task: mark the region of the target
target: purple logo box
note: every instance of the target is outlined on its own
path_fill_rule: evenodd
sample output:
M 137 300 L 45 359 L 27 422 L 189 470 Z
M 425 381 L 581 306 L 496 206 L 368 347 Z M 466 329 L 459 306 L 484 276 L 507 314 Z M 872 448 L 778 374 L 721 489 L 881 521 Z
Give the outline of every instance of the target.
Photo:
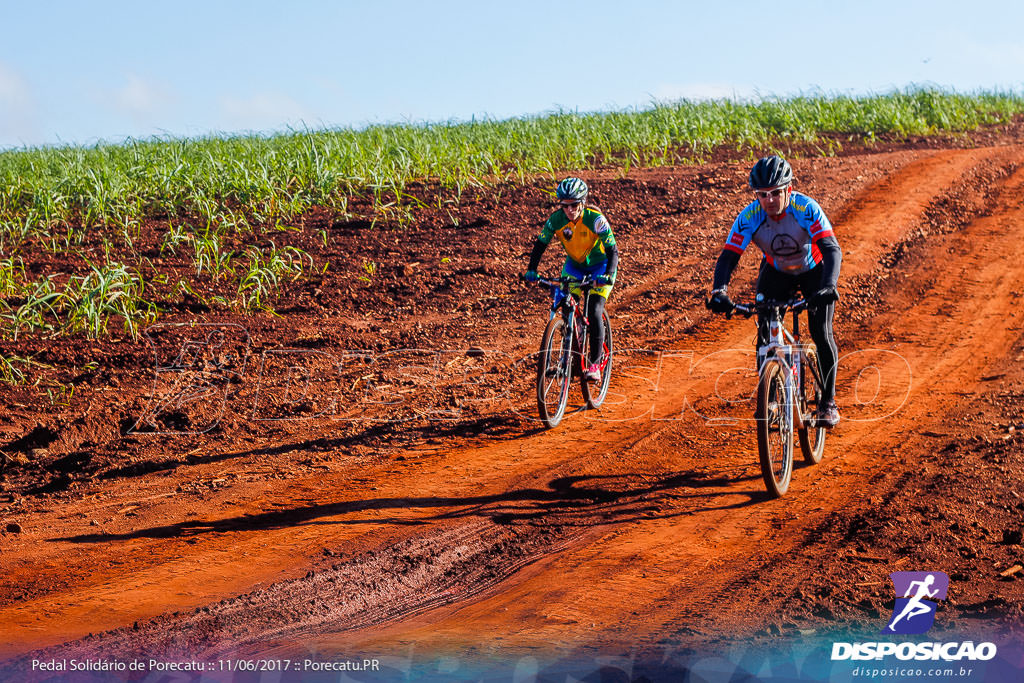
M 947 598 L 949 577 L 943 572 L 900 571 L 889 574 L 895 589 L 896 599 L 892 616 L 887 625 L 881 632 L 893 634 L 918 634 L 927 632 L 933 624 L 937 605 L 935 601 Z

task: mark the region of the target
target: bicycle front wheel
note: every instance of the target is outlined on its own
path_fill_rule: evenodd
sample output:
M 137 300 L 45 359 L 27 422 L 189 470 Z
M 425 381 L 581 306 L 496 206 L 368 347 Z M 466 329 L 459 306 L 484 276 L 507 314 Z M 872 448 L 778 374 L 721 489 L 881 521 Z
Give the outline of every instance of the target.
M 825 427 L 819 426 L 817 415 L 821 400 L 822 392 L 817 354 L 815 349 L 809 348 L 804 351 L 804 365 L 802 369 L 803 385 L 802 389 L 803 403 L 803 420 L 797 430 L 801 449 L 805 461 L 809 464 L 818 464 L 822 459 L 827 431 Z
M 780 497 L 786 493 L 791 479 L 794 453 L 793 406 L 787 399 L 786 390 L 787 371 L 780 362 L 769 360 L 763 366 L 759 381 L 756 418 L 759 455 L 762 474 L 768 493 L 773 497 Z
M 600 379 L 594 382 L 582 381 L 581 389 L 586 405 L 590 409 L 598 408 L 603 402 L 607 394 L 612 370 L 613 351 L 612 332 L 607 312 L 603 312 L 601 323 L 604 327 L 604 344 L 601 365 Z M 584 358 L 588 358 L 588 349 L 584 348 Z M 589 335 L 586 343 L 589 345 Z
M 572 350 L 565 323 L 562 318 L 556 316 L 550 320 L 544 332 L 538 357 L 537 372 L 537 400 L 540 417 L 546 427 L 553 428 L 561 421 L 567 405 L 571 375 Z

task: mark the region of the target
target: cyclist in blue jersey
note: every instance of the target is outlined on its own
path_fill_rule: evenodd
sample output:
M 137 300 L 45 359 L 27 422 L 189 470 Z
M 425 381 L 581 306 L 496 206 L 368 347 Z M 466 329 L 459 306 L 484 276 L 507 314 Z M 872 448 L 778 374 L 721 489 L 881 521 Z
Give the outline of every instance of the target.
M 834 399 L 838 352 L 833 333 L 832 321 L 839 296 L 836 287 L 843 255 L 830 223 L 819 205 L 811 198 L 792 190 L 793 173 L 790 164 L 778 156 L 760 158 L 751 171 L 748 184 L 755 194 L 755 200 L 745 207 L 735 220 L 715 267 L 712 292 L 705 305 L 714 312 L 729 313 L 735 308 L 727 293 L 728 284 L 740 257 L 752 240 L 764 254 L 757 281 L 757 293 L 770 300 L 787 300 L 798 290 L 808 302 L 808 329 L 817 348 L 824 386 L 817 419 L 823 426 L 834 427 L 841 419 Z M 759 343 L 767 338 L 767 320 L 758 319 Z
M 591 276 L 598 286 L 589 291 L 587 315 L 589 332 L 590 351 L 584 380 L 599 382 L 604 340 L 604 327 L 601 323 L 607 300 L 615 282 L 618 260 L 618 250 L 610 224 L 598 208 L 587 205 L 588 187 L 582 179 L 568 176 L 557 185 L 556 194 L 560 207 L 548 218 L 534 244 L 523 279 L 535 282 L 538 278 L 537 269 L 544 251 L 553 238 L 557 237 L 567 254 L 561 276 L 576 279 Z

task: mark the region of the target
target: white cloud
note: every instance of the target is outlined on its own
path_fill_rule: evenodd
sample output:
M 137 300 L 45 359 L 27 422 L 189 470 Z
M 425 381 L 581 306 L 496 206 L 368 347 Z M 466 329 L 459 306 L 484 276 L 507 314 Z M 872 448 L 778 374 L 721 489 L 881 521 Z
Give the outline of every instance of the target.
M 111 102 L 117 111 L 130 117 L 135 123 L 144 124 L 152 124 L 176 99 L 172 91 L 167 87 L 152 81 L 147 80 L 136 74 L 130 74 L 126 84 L 112 92 Z
M 247 97 L 240 97 L 225 95 L 220 98 L 221 113 L 230 128 L 237 131 L 267 131 L 280 130 L 288 126 L 296 127 L 316 119 L 315 115 L 289 96 L 274 92 L 260 92 Z
M 28 85 L 16 70 L 0 62 L 0 147 L 32 144 L 38 134 L 38 128 L 35 123 L 37 107 Z

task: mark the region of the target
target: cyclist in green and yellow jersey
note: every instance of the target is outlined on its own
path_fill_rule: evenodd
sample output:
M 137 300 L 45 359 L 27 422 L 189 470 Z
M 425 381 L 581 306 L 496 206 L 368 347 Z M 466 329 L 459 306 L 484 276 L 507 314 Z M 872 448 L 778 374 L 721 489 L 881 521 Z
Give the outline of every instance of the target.
M 599 381 L 601 357 L 604 341 L 604 327 L 601 323 L 606 302 L 615 281 L 618 262 L 618 252 L 611 226 L 599 209 L 587 205 L 588 187 L 582 179 L 569 177 L 561 181 L 555 190 L 560 206 L 546 221 L 533 247 L 524 280 L 536 281 L 538 277 L 537 269 L 544 251 L 553 238 L 557 238 L 566 251 L 567 257 L 562 270 L 563 277 L 581 279 L 586 276 L 592 277 L 599 286 L 592 289 L 587 312 L 590 341 L 590 356 L 584 380 Z

